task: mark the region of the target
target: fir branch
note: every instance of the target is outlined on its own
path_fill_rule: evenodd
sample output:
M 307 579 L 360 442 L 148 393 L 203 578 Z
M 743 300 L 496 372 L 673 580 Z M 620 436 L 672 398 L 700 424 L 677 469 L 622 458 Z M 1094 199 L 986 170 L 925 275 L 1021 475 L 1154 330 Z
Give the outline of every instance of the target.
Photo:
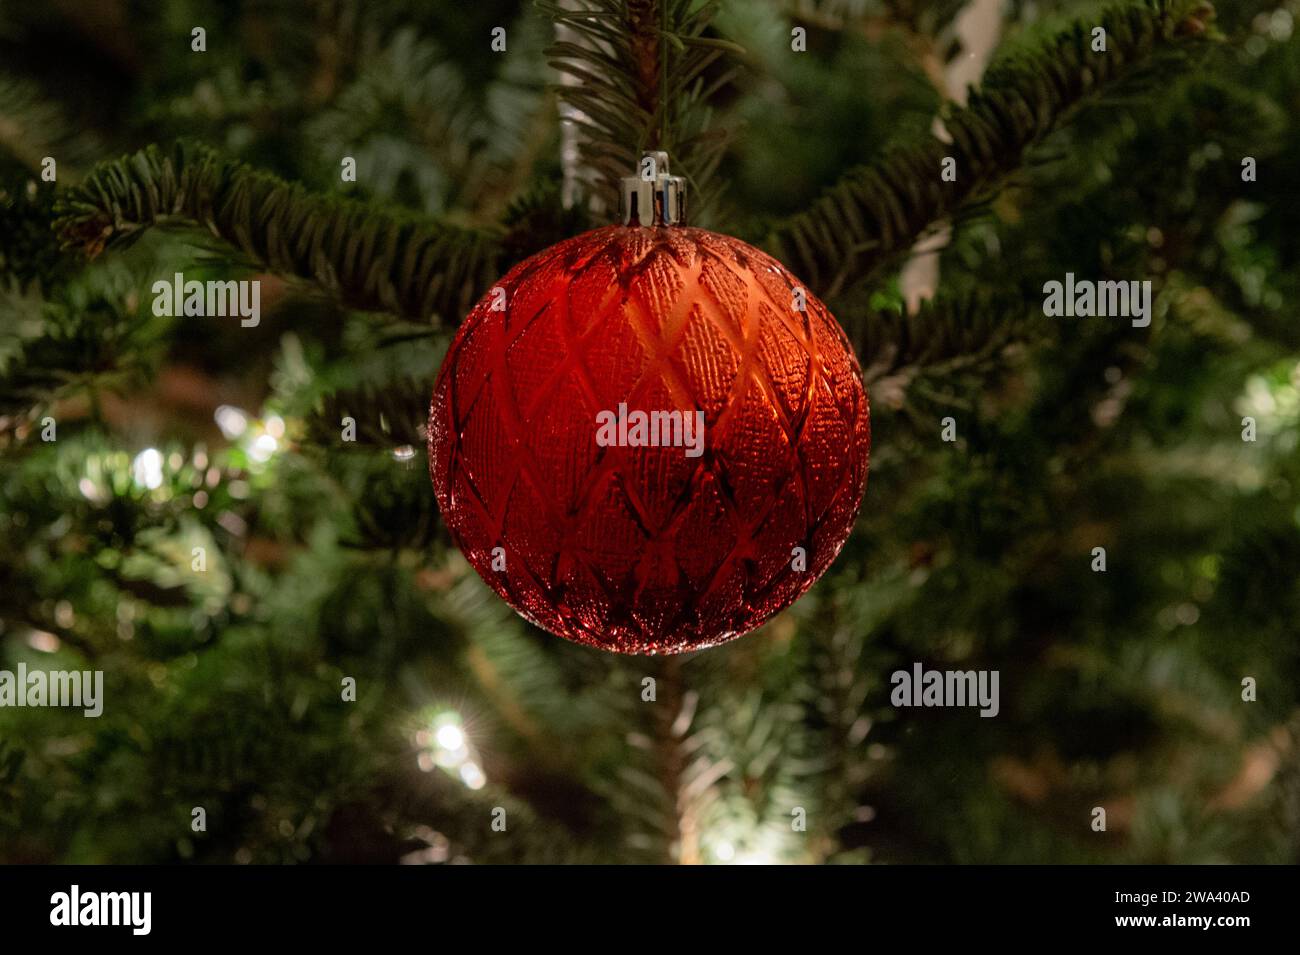
M 610 809 L 610 818 L 620 838 L 619 860 L 655 864 L 674 863 L 693 858 L 693 848 L 683 844 L 683 835 L 691 826 L 682 816 L 683 776 L 689 756 L 684 738 L 692 718 L 679 663 L 671 658 L 654 659 L 580 655 L 573 658 L 583 685 L 593 687 L 587 698 L 599 714 L 593 725 L 598 727 L 605 746 L 619 746 L 624 754 L 615 766 L 598 766 L 587 774 L 589 784 Z M 645 677 L 654 677 L 656 698 L 651 702 L 643 699 Z
M 540 251 L 592 227 L 591 218 L 582 206 L 564 207 L 559 184 L 549 179 L 544 179 L 513 197 L 504 210 L 502 222 L 505 232 L 502 238 L 503 260 L 502 267 L 506 269 Z
M 47 301 L 35 296 L 0 290 L 0 416 L 34 420 L 42 410 L 77 393 L 137 385 L 145 379 L 161 355 L 157 320 L 146 321 L 108 297 L 78 296 L 69 301 Z M 29 325 L 40 329 L 36 335 L 25 335 L 22 330 Z
M 422 448 L 415 446 L 414 456 L 398 467 L 391 456 L 352 457 L 336 466 L 338 483 L 343 492 L 343 499 L 355 502 L 351 510 L 356 533 L 345 538 L 347 546 L 364 550 L 428 549 L 438 537 L 440 529 L 438 512 L 429 488 Z
M 794 668 L 785 671 L 783 679 L 736 687 L 735 672 L 700 658 L 702 691 L 699 695 L 699 714 L 684 747 L 692 758 L 683 782 L 682 813 L 694 835 L 694 862 L 751 861 L 768 864 L 812 860 L 818 850 L 804 832 L 792 824 L 801 816 L 823 819 L 821 789 L 826 781 L 818 776 L 823 760 L 816 750 L 820 737 L 803 718 L 805 709 L 802 702 L 814 689 Z M 751 649 L 749 662 L 757 675 L 794 664 L 804 647 L 776 642 Z
M 352 200 L 316 194 L 196 145 L 179 144 L 169 152 L 154 146 L 100 166 L 62 202 L 55 226 L 65 244 L 97 257 L 107 246 L 129 244 L 151 227 L 175 221 L 202 226 L 265 269 L 312 280 L 336 294 L 347 304 L 358 309 L 386 311 L 420 320 L 435 315 L 445 321 L 464 314 L 498 272 L 499 243 L 491 234 L 382 211 Z
M 408 446 L 418 451 L 423 448 L 430 387 L 429 382 L 408 378 L 395 381 L 365 384 L 354 388 L 342 389 L 322 396 L 312 414 L 306 419 L 308 444 L 315 447 L 332 447 L 338 443 L 340 423 L 346 416 L 356 421 L 355 439 L 341 444 L 342 448 L 367 452 L 379 450 L 390 452 Z
M 682 661 L 671 656 L 653 662 L 657 675 L 659 697 L 650 713 L 653 736 L 652 749 L 655 768 L 649 795 L 662 795 L 661 833 L 670 853 L 670 862 L 693 861 L 694 850 L 688 839 L 694 828 L 687 820 L 687 753 L 682 741 L 690 724 L 694 708 L 685 687 Z
M 453 558 L 444 574 L 454 581 L 434 590 L 439 616 L 461 635 L 469 649 L 465 660 L 483 693 L 513 732 L 529 746 L 538 761 L 579 773 L 583 734 L 594 726 L 602 726 L 610 712 L 587 697 L 595 691 L 576 681 L 570 683 L 564 664 L 582 652 L 553 646 L 547 638 L 538 639 L 536 631 L 492 592 L 464 562 Z
M 542 0 L 540 7 L 559 26 L 567 27 L 579 42 L 557 41 L 546 51 L 553 67 L 579 82 L 556 87 L 559 98 L 574 110 L 584 135 L 579 147 L 583 160 L 600 178 L 599 197 L 608 208 L 616 205 L 618 178 L 632 174 L 641 151 L 660 148 L 670 153 L 675 173 L 688 177 L 696 191 L 716 169 L 726 138 L 710 128 L 706 105 L 712 95 L 733 78 L 735 70 L 720 63 L 727 54 L 744 54 L 738 46 L 705 34 L 717 7 L 714 3 L 698 5 L 692 0 L 588 0 L 577 9 L 549 0 Z
M 1008 347 L 1042 338 L 1041 330 L 1026 322 L 1035 315 L 1020 298 L 979 293 L 958 300 L 942 298 L 924 302 L 915 314 L 890 311 L 873 311 L 859 318 L 845 318 L 864 368 L 864 381 L 869 385 L 892 378 L 910 381 L 919 374 L 952 375 L 997 365 Z
M 534 15 L 519 18 L 510 29 L 510 56 L 497 58 L 501 65 L 488 83 L 471 83 L 437 43 L 425 38 L 414 26 L 404 26 L 385 39 L 328 107 L 303 126 L 312 149 L 327 155 L 352 155 L 365 172 L 365 189 L 369 194 L 395 201 L 408 196 L 407 204 L 435 215 L 454 208 L 464 222 L 495 222 L 501 209 L 528 179 L 537 157 L 548 145 L 554 122 L 552 105 L 543 94 L 545 67 L 543 49 L 549 38 L 549 24 Z
M 0 176 L 0 288 L 11 286 L 21 289 L 35 284 L 46 290 L 66 277 L 69 268 L 65 257 L 59 254 L 58 244 L 50 228 L 53 216 L 53 185 L 39 184 L 24 171 L 18 176 Z
M 1064 122 L 1081 103 L 1151 67 L 1159 53 L 1176 50 L 1206 33 L 1214 9 L 1207 3 L 1191 0 L 1144 0 L 1110 8 L 1094 22 L 1079 22 L 1037 49 L 1012 55 L 990 69 L 980 90 L 973 91 L 966 107 L 953 110 L 944 120 L 951 144 L 929 135 L 891 148 L 879 162 L 851 170 L 808 210 L 773 227 L 766 240 L 767 249 L 801 276 L 817 294 L 830 298 L 911 247 L 929 226 L 974 203 L 987 200 L 1002 180 L 1025 162 L 1028 151 Z M 1091 46 L 1094 27 L 1106 29 L 1107 53 L 1093 53 Z M 942 182 L 940 172 L 945 157 L 956 159 L 957 182 Z

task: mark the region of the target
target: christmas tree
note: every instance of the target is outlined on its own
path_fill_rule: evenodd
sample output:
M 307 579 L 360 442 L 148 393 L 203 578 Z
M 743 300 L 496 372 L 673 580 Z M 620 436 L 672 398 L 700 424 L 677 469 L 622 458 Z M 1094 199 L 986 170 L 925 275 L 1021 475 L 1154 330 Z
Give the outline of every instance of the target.
M 1292 304 L 1300 298 L 1300 4 L 1293 0 L 1063 2 L 1059 0 L 555 0 L 96 3 L 0 6 L 0 676 L 0 862 L 1300 862 L 1300 340 Z M 452 541 L 431 486 L 424 448 L 433 379 L 465 314 L 512 266 L 585 230 L 619 221 L 619 184 L 647 153 L 664 152 L 689 186 L 690 224 L 740 238 L 788 267 L 843 325 L 872 401 L 871 477 L 852 534 L 819 583 L 751 635 L 689 655 L 620 655 L 558 639 L 519 617 L 485 585 Z M 54 704 L 57 674 L 78 675 L 82 707 Z M 939 691 L 945 675 L 969 675 L 972 698 L 956 706 Z

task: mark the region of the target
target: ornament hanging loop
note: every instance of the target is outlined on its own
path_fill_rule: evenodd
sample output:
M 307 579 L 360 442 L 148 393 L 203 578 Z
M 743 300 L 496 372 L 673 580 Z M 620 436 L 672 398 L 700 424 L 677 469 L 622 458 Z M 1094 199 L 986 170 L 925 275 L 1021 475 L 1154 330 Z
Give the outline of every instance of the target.
M 642 154 L 637 175 L 621 178 L 620 183 L 620 220 L 624 225 L 645 226 L 661 226 L 684 225 L 686 220 L 686 181 L 684 177 L 670 175 L 668 155 L 662 151 L 647 151 Z

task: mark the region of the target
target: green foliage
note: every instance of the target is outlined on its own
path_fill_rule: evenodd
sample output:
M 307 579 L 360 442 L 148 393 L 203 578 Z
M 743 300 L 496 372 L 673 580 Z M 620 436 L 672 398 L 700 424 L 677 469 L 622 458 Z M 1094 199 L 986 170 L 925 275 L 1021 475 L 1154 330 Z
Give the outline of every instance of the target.
M 961 301 L 929 300 L 911 314 L 899 307 L 870 308 L 863 314 L 845 310 L 843 319 L 864 368 L 864 377 L 877 408 L 894 409 L 915 417 L 928 407 L 970 408 L 964 397 L 999 370 L 1004 370 L 1025 352 L 1024 346 L 1043 336 L 1037 309 L 1020 299 L 976 293 Z
M 59 288 L 58 298 L 48 302 L 38 292 L 0 291 L 0 414 L 18 417 L 36 417 L 36 411 L 60 400 L 102 387 L 124 389 L 142 384 L 159 363 L 162 338 L 170 322 L 154 318 L 140 308 L 139 299 L 129 294 L 134 277 L 126 270 L 109 268 Z
M 717 5 L 689 0 L 588 0 L 573 6 L 544 0 L 538 5 L 561 28 L 560 39 L 546 50 L 553 67 L 574 81 L 557 87 L 558 96 L 573 110 L 572 121 L 580 134 L 578 150 L 584 166 L 597 177 L 596 194 L 608 209 L 617 206 L 618 179 L 633 174 L 642 150 L 661 149 L 670 153 L 674 173 L 686 176 L 696 188 L 693 203 L 707 199 L 702 187 L 707 183 L 720 158 L 726 139 L 710 125 L 709 101 L 735 77 L 733 69 L 715 68 L 727 53 L 742 52 L 732 43 L 706 34 Z
M 995 64 L 965 107 L 952 110 L 943 119 L 950 143 L 927 134 L 914 143 L 900 144 L 874 165 L 849 170 L 838 185 L 805 211 L 774 227 L 765 242 L 771 252 L 794 269 L 819 294 L 831 297 L 907 250 L 928 226 L 987 196 L 1006 175 L 1024 162 L 1027 150 L 1052 130 L 1084 99 L 1152 65 L 1153 54 L 1203 35 L 1213 8 L 1199 3 L 1189 12 L 1187 2 L 1153 2 L 1112 7 L 1097 24 L 1107 32 L 1108 51 L 1103 55 L 1091 52 L 1092 26 L 1081 22 L 1048 43 Z M 944 182 L 939 173 L 945 158 L 955 159 L 956 182 Z
M 463 314 L 479 290 L 496 275 L 497 241 L 487 233 L 417 220 L 402 214 L 385 215 L 355 200 L 312 196 L 306 189 L 218 156 L 201 146 L 178 145 L 169 152 L 153 147 L 100 168 L 66 198 L 57 228 L 66 242 L 94 257 L 110 245 L 124 245 L 137 239 L 143 229 L 175 220 L 204 227 L 263 268 L 313 280 L 356 308 L 385 310 L 417 318 Z
M 11 174 L 0 179 L 0 282 L 5 288 L 26 289 L 34 283 L 48 285 L 60 278 L 67 269 L 58 252 L 58 243 L 50 228 L 53 212 L 53 191 L 47 187 L 44 191 L 25 173 Z

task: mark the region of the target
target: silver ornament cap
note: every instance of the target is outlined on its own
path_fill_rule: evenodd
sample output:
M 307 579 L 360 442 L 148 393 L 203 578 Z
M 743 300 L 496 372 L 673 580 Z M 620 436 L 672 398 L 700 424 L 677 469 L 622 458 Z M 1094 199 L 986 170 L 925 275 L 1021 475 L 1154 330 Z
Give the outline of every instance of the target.
M 668 153 L 661 151 L 646 151 L 641 157 L 637 175 L 621 178 L 620 183 L 620 221 L 625 225 L 654 226 L 684 225 L 686 220 L 686 178 L 670 175 Z

